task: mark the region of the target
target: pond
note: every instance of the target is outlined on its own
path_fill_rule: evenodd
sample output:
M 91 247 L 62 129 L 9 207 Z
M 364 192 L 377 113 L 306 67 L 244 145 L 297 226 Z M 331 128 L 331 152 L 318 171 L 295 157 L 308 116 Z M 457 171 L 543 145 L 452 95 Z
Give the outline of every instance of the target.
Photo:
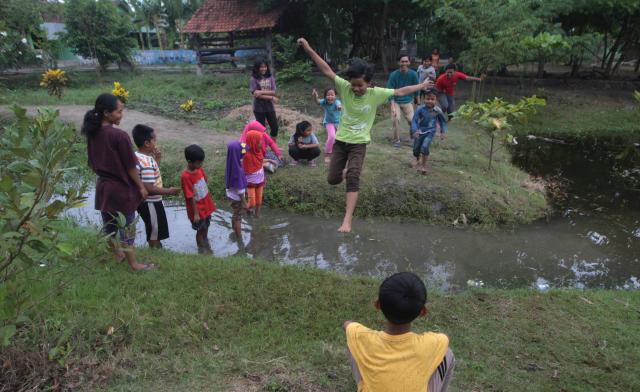
M 535 175 L 543 176 L 556 184 L 554 218 L 515 228 L 484 232 L 467 228 L 445 227 L 412 222 L 394 222 L 378 219 L 356 220 L 354 234 L 344 235 L 336 232 L 340 219 L 312 217 L 265 209 L 261 220 L 250 217 L 243 221 L 243 246 L 239 246 L 231 234 L 230 214 L 224 201 L 218 201 L 219 209 L 213 216 L 209 237 L 215 256 L 245 255 L 290 264 L 310 266 L 344 273 L 380 277 L 402 270 L 411 270 L 421 275 L 431 286 L 447 290 L 469 286 L 516 287 L 532 287 L 543 290 L 553 287 L 640 289 L 640 167 L 632 149 L 630 159 L 621 155 L 621 144 L 592 140 L 580 143 L 523 139 L 513 152 L 514 162 Z M 170 223 L 171 238 L 163 242 L 172 251 L 193 253 L 197 250 L 194 235 L 183 206 L 167 204 L 167 217 Z M 101 217 L 92 207 L 93 194 L 89 194 L 89 205 L 70 213 L 83 224 L 98 224 Z M 138 244 L 144 240 L 143 224 L 138 222 Z

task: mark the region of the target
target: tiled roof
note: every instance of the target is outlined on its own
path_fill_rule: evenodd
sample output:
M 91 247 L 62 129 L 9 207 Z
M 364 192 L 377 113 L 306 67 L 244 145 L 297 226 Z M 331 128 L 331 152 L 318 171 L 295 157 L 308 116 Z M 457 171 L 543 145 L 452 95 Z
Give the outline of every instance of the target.
M 184 27 L 183 31 L 187 33 L 224 32 L 230 32 L 254 30 L 272 28 L 276 25 L 283 9 L 277 9 L 266 12 L 262 11 L 257 1 L 251 0 L 205 0 L 204 4 L 196 12 Z

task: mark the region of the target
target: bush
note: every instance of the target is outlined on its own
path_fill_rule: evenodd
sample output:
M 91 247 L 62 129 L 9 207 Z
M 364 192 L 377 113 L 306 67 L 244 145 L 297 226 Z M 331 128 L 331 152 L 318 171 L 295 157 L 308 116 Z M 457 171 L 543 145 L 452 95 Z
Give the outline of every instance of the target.
M 83 204 L 86 185 L 64 185 L 78 178 L 77 168 L 72 167 L 68 158 L 76 147 L 74 129 L 61 123 L 57 118 L 59 112 L 51 110 L 41 110 L 36 118 L 27 118 L 25 108 L 12 107 L 17 119 L 14 124 L 5 127 L 0 135 L 0 347 L 9 345 L 18 325 L 26 321 L 25 312 L 35 300 L 28 295 L 26 288 L 29 283 L 23 276 L 35 267 L 48 268 L 65 261 L 75 260 L 90 252 L 95 257 L 95 243 L 77 247 L 64 237 L 63 223 L 59 218 L 64 210 Z
M 297 79 L 301 79 L 306 82 L 310 82 L 312 78 L 312 73 L 311 65 L 305 60 L 297 58 L 298 46 L 294 38 L 289 36 L 284 36 L 276 34 L 274 37 L 275 43 L 274 48 L 274 55 L 278 72 L 278 79 L 284 82 Z

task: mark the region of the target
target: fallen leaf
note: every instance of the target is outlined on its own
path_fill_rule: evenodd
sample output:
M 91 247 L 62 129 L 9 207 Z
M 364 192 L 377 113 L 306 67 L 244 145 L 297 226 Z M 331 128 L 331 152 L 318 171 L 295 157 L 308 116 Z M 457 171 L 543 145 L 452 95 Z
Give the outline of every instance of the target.
M 113 326 L 109 326 L 107 330 L 107 335 L 114 335 L 112 334 L 116 331 L 115 330 Z
M 593 302 L 588 299 L 584 297 L 580 296 L 579 298 L 588 304 L 593 305 L 591 304 L 595 304 Z

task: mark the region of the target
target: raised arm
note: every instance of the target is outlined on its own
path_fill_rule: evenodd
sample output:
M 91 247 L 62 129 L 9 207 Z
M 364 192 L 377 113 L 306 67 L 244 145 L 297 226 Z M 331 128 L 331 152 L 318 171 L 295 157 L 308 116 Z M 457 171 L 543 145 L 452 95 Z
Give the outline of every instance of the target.
M 311 47 L 305 38 L 298 38 L 297 42 L 304 50 L 315 63 L 323 74 L 328 78 L 334 82 L 336 75 L 331 68 Z
M 410 86 L 407 86 L 397 89 L 394 90 L 394 96 L 404 96 L 412 94 L 416 92 L 424 89 L 425 90 L 432 87 L 433 86 L 433 82 L 428 79 L 426 79 L 423 83 Z
M 315 89 L 312 90 L 312 95 L 317 104 L 321 104 L 321 102 L 318 96 L 317 90 Z

